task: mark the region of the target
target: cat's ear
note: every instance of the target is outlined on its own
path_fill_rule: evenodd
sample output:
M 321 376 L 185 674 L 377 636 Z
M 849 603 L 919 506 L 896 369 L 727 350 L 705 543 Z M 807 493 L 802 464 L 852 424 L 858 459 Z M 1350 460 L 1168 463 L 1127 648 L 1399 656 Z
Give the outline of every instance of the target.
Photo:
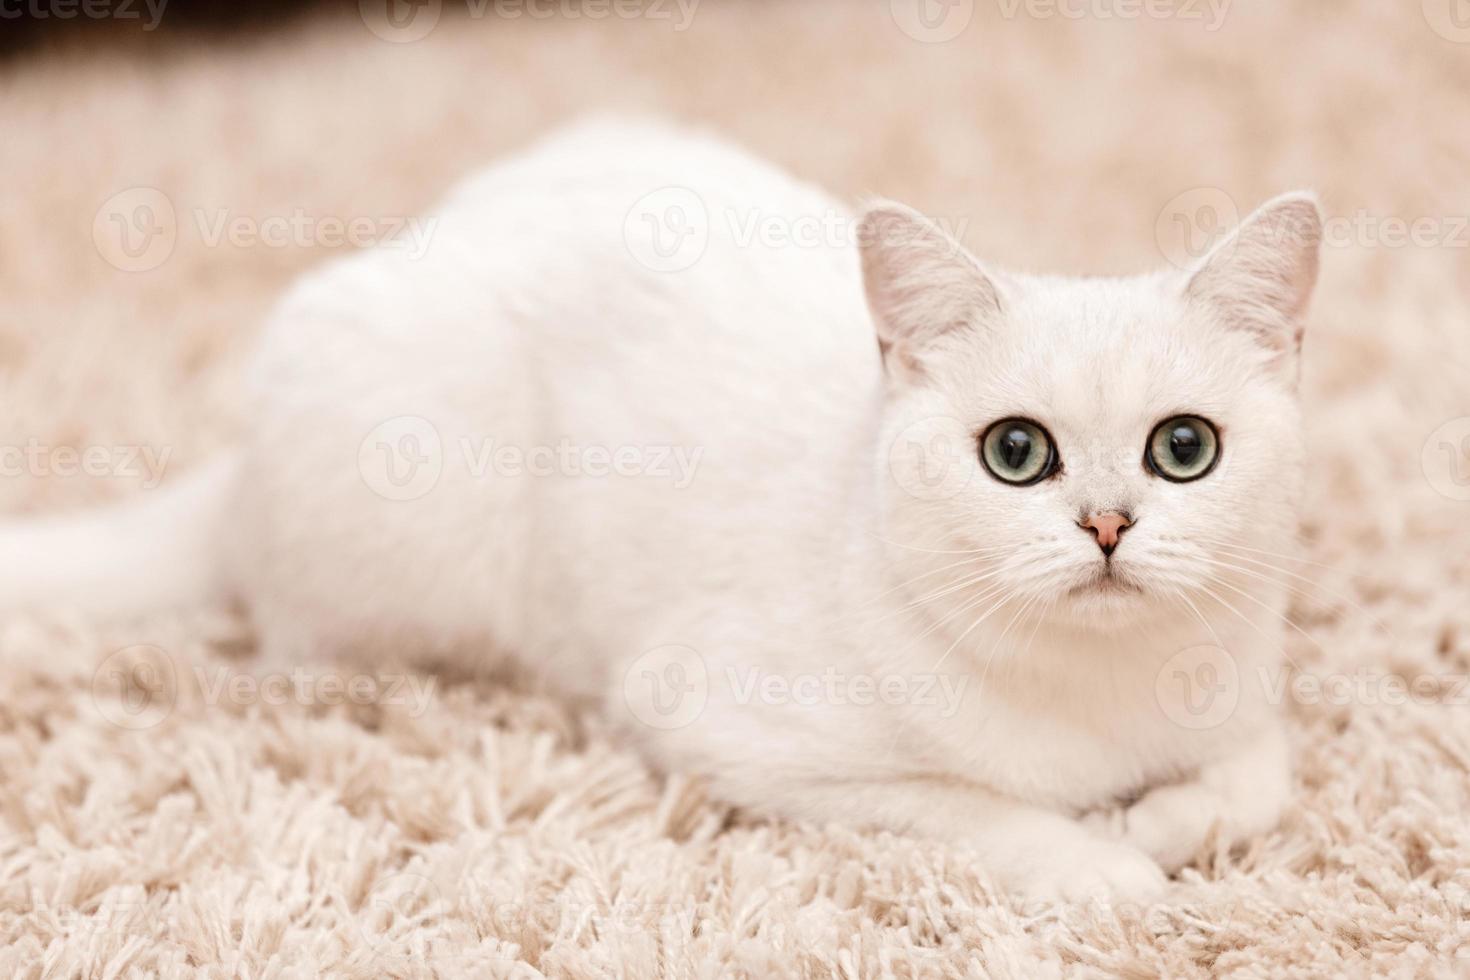
M 972 329 L 1003 314 L 1003 301 L 996 282 L 958 241 L 917 211 L 893 202 L 881 201 L 870 205 L 859 222 L 858 235 L 867 304 L 875 324 L 878 343 L 887 371 L 900 378 L 922 376 L 925 351 L 939 339 L 954 332 Z
M 1304 317 L 1318 273 L 1322 220 L 1316 197 L 1308 192 L 1295 192 L 1276 197 L 1260 207 L 1208 253 L 1190 275 L 1186 289 L 1188 301 L 1205 305 L 1225 326 L 1249 332 L 1295 379 L 1297 355 L 1301 346 Z

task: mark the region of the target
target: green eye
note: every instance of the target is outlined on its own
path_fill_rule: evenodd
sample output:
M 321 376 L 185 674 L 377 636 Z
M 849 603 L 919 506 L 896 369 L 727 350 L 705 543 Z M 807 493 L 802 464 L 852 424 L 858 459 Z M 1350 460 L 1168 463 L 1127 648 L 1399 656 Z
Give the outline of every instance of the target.
M 1055 471 L 1057 462 L 1054 445 L 1045 431 L 1037 424 L 1025 419 L 1005 419 L 990 426 L 981 438 L 981 459 L 989 472 L 1003 482 L 1015 485 L 1027 485 L 1037 482 Z
M 1188 482 L 1204 476 L 1212 469 L 1219 457 L 1219 441 L 1217 432 L 1211 423 L 1201 418 L 1192 416 L 1177 416 L 1160 423 L 1150 436 L 1146 452 L 1146 462 L 1150 469 L 1161 477 L 1176 482 Z

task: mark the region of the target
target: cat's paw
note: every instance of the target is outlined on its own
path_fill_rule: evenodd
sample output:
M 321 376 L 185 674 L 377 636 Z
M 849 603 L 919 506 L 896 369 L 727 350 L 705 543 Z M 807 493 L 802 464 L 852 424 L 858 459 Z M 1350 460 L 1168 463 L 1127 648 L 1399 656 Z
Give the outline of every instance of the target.
M 1094 812 L 1083 818 L 1083 824 L 1101 836 L 1127 844 L 1148 854 L 1165 870 L 1172 873 L 1188 863 L 1202 847 L 1210 832 L 1222 818 L 1222 806 L 1217 794 L 1196 782 L 1154 789 L 1131 806 Z
M 1269 831 L 1279 820 L 1290 794 L 1290 773 L 1284 741 L 1274 727 L 1240 749 L 1236 754 L 1202 768 L 1196 779 L 1153 788 L 1130 806 L 1093 812 L 1083 817 L 1081 823 L 1100 836 L 1128 844 L 1148 854 L 1171 874 L 1197 857 L 1213 834 L 1229 845 Z
M 1051 848 L 1033 864 L 1017 875 L 1016 888 L 1026 900 L 1046 902 L 1087 902 L 1113 904 L 1145 904 L 1160 898 L 1166 886 L 1166 877 L 1156 862 L 1143 852 L 1127 844 L 1090 838 Z

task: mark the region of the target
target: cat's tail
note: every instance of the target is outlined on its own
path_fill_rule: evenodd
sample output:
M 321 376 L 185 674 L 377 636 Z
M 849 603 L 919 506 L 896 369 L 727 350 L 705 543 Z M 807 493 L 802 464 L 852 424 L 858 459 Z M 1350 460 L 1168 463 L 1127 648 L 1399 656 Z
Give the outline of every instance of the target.
M 158 488 L 135 494 L 121 502 L 91 510 L 0 522 L 0 612 L 32 608 L 66 609 L 99 616 L 125 615 L 204 602 L 225 592 L 221 543 L 231 483 L 240 463 L 236 454 L 228 454 Z

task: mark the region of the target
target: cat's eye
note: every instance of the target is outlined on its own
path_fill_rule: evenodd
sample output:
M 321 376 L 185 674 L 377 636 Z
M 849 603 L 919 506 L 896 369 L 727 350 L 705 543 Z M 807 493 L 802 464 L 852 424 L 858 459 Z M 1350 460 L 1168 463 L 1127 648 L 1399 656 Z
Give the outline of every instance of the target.
M 1009 418 L 995 423 L 986 430 L 980 441 L 980 454 L 982 462 L 991 474 L 1004 483 L 1023 486 L 1037 482 L 1055 471 L 1057 464 L 1055 447 L 1049 435 L 1037 424 L 1027 419 Z
M 1219 456 L 1219 436 L 1213 425 L 1206 420 L 1195 416 L 1176 416 L 1163 421 L 1153 431 L 1148 442 L 1145 457 L 1148 467 L 1159 476 L 1175 482 L 1186 482 L 1198 479 L 1211 471 Z

